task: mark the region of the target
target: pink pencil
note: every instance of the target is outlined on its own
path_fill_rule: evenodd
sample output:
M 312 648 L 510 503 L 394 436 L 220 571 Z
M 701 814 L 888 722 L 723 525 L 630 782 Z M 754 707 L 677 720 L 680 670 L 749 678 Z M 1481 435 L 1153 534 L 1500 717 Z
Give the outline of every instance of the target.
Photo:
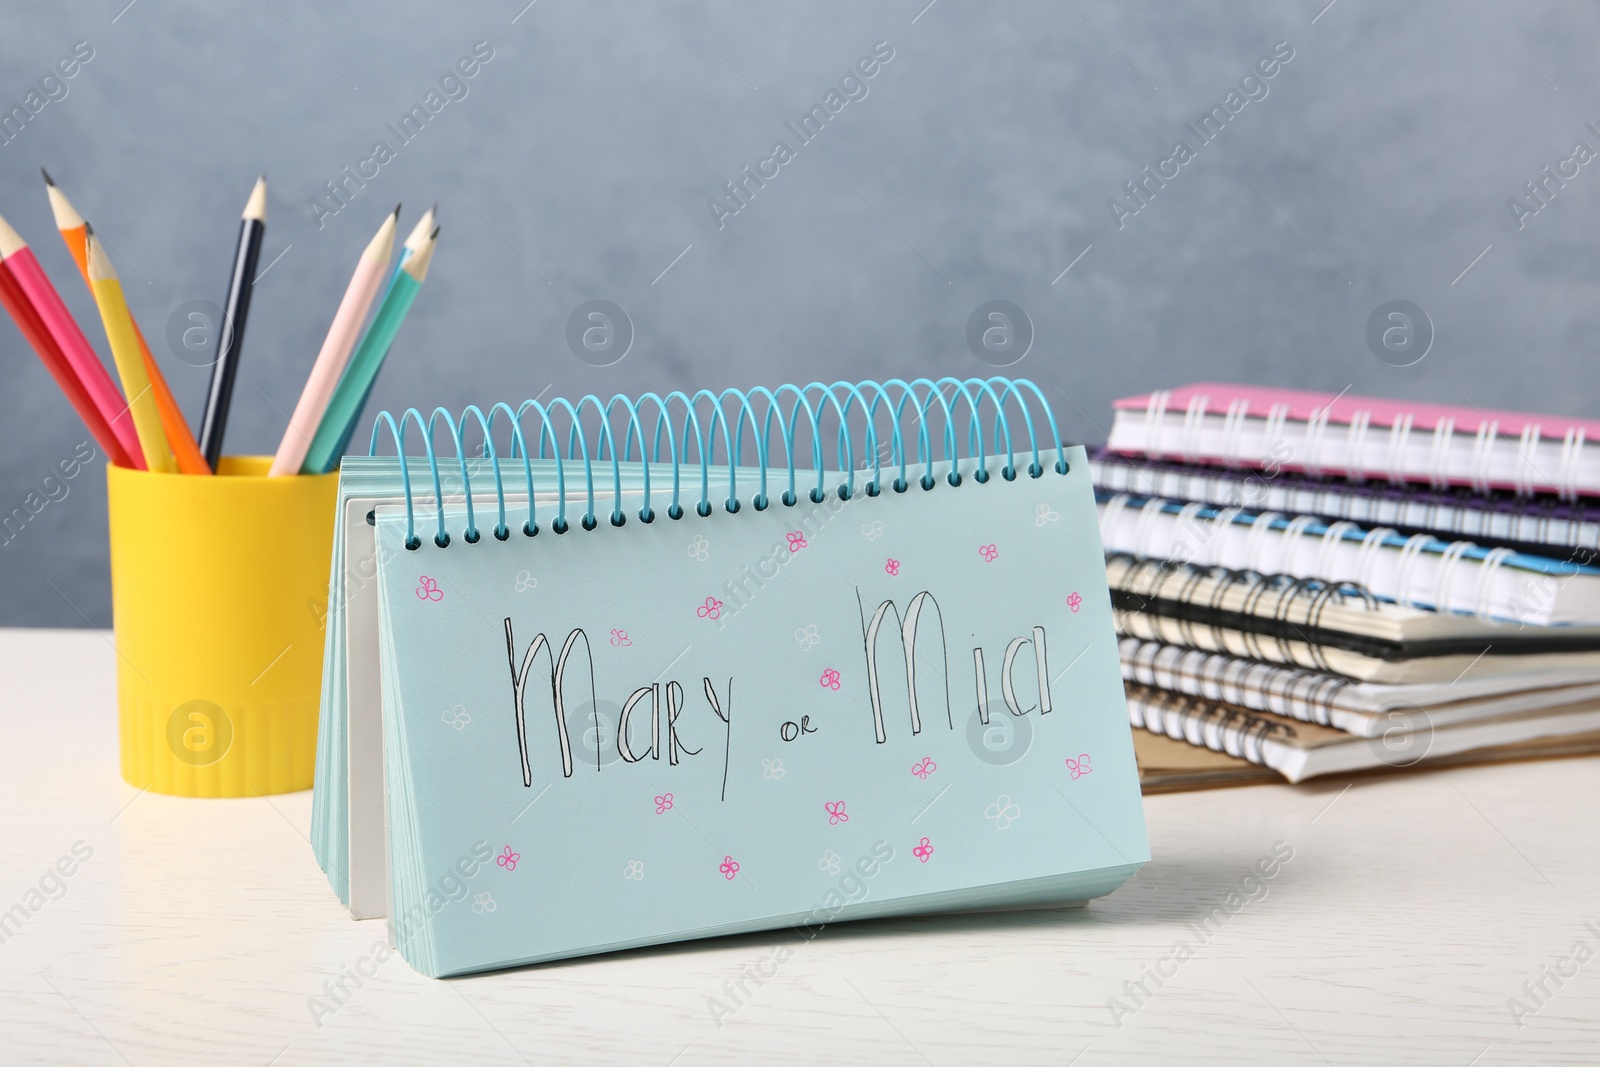
M 121 445 L 134 469 L 145 470 L 146 466 L 131 416 L 122 395 L 24 240 L 0 218 L 0 257 L 39 316 L 47 331 L 59 347 L 71 369 Z
M 364 250 L 326 336 L 269 470 L 269 476 L 293 475 L 299 472 L 326 408 L 355 345 L 368 312 L 386 277 L 393 247 L 399 209 L 398 204 Z

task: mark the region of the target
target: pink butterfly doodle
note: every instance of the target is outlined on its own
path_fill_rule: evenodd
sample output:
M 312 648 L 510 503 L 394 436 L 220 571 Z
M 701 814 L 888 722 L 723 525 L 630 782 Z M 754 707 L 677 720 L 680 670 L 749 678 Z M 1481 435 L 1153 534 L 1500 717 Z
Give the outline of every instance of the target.
M 610 630 L 610 644 L 614 647 L 625 647 L 632 645 L 631 639 L 625 630 L 617 629 Z
M 920 862 L 926 863 L 931 856 L 934 850 L 929 838 L 922 837 L 919 845 L 914 848 L 913 852 Z
M 732 880 L 738 873 L 740 869 L 740 864 L 731 857 L 731 855 L 726 855 L 720 866 L 720 871 L 727 880 Z
M 655 796 L 655 810 L 658 815 L 672 809 L 674 805 L 674 798 L 671 792 Z
M 786 536 L 788 542 L 789 552 L 794 553 L 808 547 L 808 542 L 803 532 L 788 532 Z
M 841 676 L 839 670 L 831 669 L 825 669 L 820 679 L 820 685 L 825 688 L 829 688 L 833 690 L 839 690 L 841 686 Z
M 1080 777 L 1093 772 L 1090 763 L 1090 754 L 1083 753 L 1076 759 L 1067 756 L 1064 763 L 1070 772 L 1071 779 L 1075 780 Z
M 829 824 L 834 825 L 849 821 L 849 816 L 845 810 L 846 804 L 843 800 L 835 802 L 825 802 L 825 808 L 829 816 Z
M 503 853 L 496 858 L 497 864 L 503 867 L 509 872 L 514 871 L 520 859 L 520 854 L 513 851 L 510 845 L 506 845 L 504 849 Z
M 981 557 L 987 562 L 992 562 L 997 558 L 998 554 L 997 546 L 994 544 L 980 546 L 979 551 Z
M 937 769 L 937 764 L 929 757 L 925 757 L 917 764 L 913 765 L 911 772 L 921 780 L 926 780 L 928 776 Z
M 885 572 L 892 576 L 897 576 L 900 568 L 900 561 L 892 558 L 886 559 Z
M 719 619 L 723 606 L 723 602 L 713 597 L 708 596 L 703 604 L 696 609 L 697 616 L 704 619 L 715 620 Z
M 1075 613 L 1079 611 L 1083 600 L 1082 596 L 1078 592 L 1074 591 L 1068 595 L 1066 602 L 1071 611 Z
M 424 600 L 436 602 L 443 599 L 444 593 L 440 588 L 436 579 L 425 575 L 420 576 L 419 585 L 415 591 L 418 598 Z

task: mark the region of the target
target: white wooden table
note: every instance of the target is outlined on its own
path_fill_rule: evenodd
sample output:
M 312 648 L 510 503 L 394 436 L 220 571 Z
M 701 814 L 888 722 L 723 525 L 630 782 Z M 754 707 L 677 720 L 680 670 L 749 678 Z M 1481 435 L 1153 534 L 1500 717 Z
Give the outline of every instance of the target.
M 450 981 L 423 979 L 396 956 L 376 962 L 383 926 L 349 921 L 316 866 L 307 839 L 310 793 L 244 800 L 188 800 L 135 791 L 118 778 L 111 637 L 90 631 L 0 631 L 0 826 L 0 1062 L 289 1065 L 357 1062 L 723 1064 L 844 1062 L 917 1064 L 1350 1063 L 1473 1065 L 1600 1062 L 1600 759 L 1565 760 L 1295 788 L 1275 786 L 1148 798 L 1153 863 L 1123 889 L 1083 910 L 883 921 L 832 927 L 778 963 L 780 935 L 746 936 Z M 1272 876 L 1227 899 L 1278 841 L 1294 853 Z M 1530 1013 L 1515 1019 L 1507 1002 L 1515 996 Z

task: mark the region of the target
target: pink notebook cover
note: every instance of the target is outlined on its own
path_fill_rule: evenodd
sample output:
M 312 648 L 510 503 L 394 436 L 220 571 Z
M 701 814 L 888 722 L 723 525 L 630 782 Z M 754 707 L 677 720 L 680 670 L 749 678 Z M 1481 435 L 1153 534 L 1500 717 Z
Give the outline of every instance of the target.
M 1166 409 L 1168 414 L 1184 414 L 1195 395 L 1208 396 L 1207 413 L 1224 416 L 1235 399 L 1249 401 L 1248 416 L 1264 419 L 1275 404 L 1288 404 L 1290 419 L 1306 422 L 1333 400 L 1329 424 L 1347 426 L 1358 412 L 1369 412 L 1371 426 L 1387 428 L 1409 414 L 1415 430 L 1433 430 L 1443 418 L 1455 419 L 1455 433 L 1476 434 L 1484 421 L 1498 422 L 1498 434 L 1519 437 L 1528 425 L 1538 426 L 1543 437 L 1564 437 L 1570 427 L 1582 430 L 1588 440 L 1600 440 L 1600 421 L 1502 410 L 1347 395 L 1334 399 L 1335 394 L 1224 383 L 1201 382 L 1170 389 Z M 1116 400 L 1114 409 L 1147 409 L 1150 393 Z

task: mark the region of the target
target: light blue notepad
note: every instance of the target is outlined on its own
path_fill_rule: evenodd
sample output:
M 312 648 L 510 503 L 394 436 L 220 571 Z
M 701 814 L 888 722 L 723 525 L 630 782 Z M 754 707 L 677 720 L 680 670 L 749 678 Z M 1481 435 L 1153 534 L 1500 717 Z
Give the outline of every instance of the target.
M 376 567 L 373 641 L 379 680 L 387 919 L 397 948 L 422 973 L 439 976 L 718 934 L 791 927 L 805 937 L 831 922 L 892 914 L 1080 902 L 1116 889 L 1149 857 L 1085 453 L 1059 445 L 1053 418 L 1031 383 L 990 380 L 820 386 L 770 393 L 683 396 L 663 433 L 664 398 L 556 410 L 532 407 L 517 448 L 467 463 L 430 455 L 352 464 L 341 499 L 341 538 L 362 526 Z M 351 817 L 346 841 L 332 829 L 358 791 L 355 662 L 370 655 L 346 636 L 329 642 L 328 691 L 318 778 L 318 854 L 336 887 L 376 824 Z M 330 595 L 345 622 L 359 614 L 342 556 Z

